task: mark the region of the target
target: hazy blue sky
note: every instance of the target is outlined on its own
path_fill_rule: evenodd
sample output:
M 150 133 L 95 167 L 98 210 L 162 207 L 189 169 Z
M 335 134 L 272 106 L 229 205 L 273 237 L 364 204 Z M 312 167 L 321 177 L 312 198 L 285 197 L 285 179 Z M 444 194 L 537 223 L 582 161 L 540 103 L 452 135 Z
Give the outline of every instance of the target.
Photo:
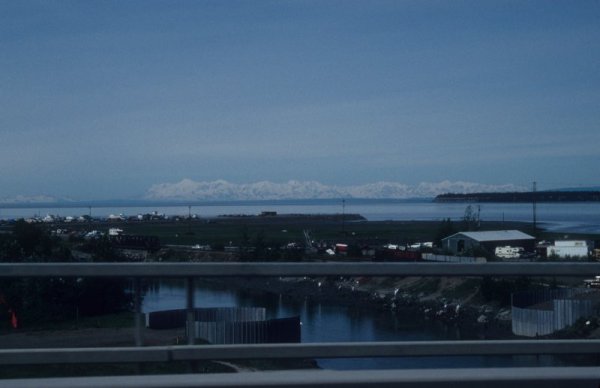
M 410 183 L 461 180 L 491 184 L 539 182 L 540 188 L 600 184 L 600 1 L 255 1 L 0 1 L 0 197 L 41 194 L 68 196 L 80 199 L 129 197 L 141 194 L 152 184 L 190 179 L 201 182 L 222 179 L 237 183 L 261 181 L 314 180 L 327 184 L 347 185 L 383 181 Z

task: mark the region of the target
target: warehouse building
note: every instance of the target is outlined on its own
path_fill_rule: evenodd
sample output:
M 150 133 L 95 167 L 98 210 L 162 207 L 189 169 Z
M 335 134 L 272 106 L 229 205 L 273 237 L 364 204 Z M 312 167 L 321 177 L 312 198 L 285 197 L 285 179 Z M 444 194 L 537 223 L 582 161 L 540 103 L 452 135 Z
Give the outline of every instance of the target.
M 489 252 L 494 253 L 496 248 L 508 246 L 523 248 L 525 252 L 533 252 L 535 247 L 535 238 L 518 230 L 503 230 L 499 231 L 487 231 L 465 232 L 460 232 L 442 239 L 442 247 L 455 254 L 462 254 L 476 248 L 483 248 Z

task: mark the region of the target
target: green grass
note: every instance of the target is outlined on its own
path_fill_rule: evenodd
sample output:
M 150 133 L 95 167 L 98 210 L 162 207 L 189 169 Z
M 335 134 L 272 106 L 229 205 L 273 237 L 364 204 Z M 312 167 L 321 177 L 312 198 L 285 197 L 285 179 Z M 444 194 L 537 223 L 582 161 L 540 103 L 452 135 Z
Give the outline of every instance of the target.
M 477 278 L 466 278 L 459 284 L 456 287 L 444 289 L 442 292 L 442 297 L 449 299 L 461 299 L 473 294 L 474 291 L 478 290 L 480 286 L 481 280 Z
M 166 374 L 188 373 L 192 371 L 195 373 L 217 373 L 234 372 L 231 368 L 221 364 L 208 361 L 195 362 L 192 368 L 189 362 L 181 362 L 158 363 L 138 364 L 134 363 L 118 364 L 60 364 L 36 365 L 0 366 L 0 375 L 2 379 L 31 378 L 72 377 L 95 376 L 112 376 Z
M 197 244 L 226 245 L 230 242 L 237 246 L 254 244 L 259 234 L 268 245 L 280 245 L 293 241 L 304 241 L 303 230 L 310 230 L 312 238 L 318 240 L 357 242 L 368 240 L 399 242 L 419 242 L 432 241 L 438 232 L 441 221 L 374 221 L 342 222 L 337 219 L 302 217 L 263 218 L 259 217 L 239 217 L 235 218 L 223 217 L 209 220 L 149 222 L 136 222 L 95 224 L 94 228 L 107 231 L 111 227 L 119 227 L 129 234 L 158 236 L 162 244 L 188 245 Z M 482 222 L 482 230 L 505 229 L 520 229 L 527 233 L 532 229 L 530 223 L 504 222 Z M 456 231 L 461 230 L 461 222 L 454 222 Z
M 430 294 L 435 293 L 438 289 L 440 285 L 441 279 L 439 278 L 422 278 L 416 285 L 409 288 L 410 291 L 415 294 L 423 293 L 427 295 Z
M 90 328 L 129 328 L 134 326 L 134 314 L 131 312 L 122 312 L 120 313 L 110 314 L 91 317 L 81 317 L 78 319 L 55 321 L 45 321 L 39 324 L 31 323 L 24 329 L 31 330 L 66 330 Z

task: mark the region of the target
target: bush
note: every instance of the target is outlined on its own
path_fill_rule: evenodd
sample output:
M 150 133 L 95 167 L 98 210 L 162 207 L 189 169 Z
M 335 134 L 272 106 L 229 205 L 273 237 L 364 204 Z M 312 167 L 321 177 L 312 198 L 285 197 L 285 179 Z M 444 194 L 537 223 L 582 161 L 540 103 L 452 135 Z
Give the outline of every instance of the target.
M 529 290 L 537 287 L 532 285 L 531 278 L 524 276 L 514 279 L 495 279 L 489 276 L 486 276 L 482 278 L 480 285 L 480 292 L 485 301 L 498 303 L 502 306 L 508 306 L 511 302 L 511 294 L 520 291 Z

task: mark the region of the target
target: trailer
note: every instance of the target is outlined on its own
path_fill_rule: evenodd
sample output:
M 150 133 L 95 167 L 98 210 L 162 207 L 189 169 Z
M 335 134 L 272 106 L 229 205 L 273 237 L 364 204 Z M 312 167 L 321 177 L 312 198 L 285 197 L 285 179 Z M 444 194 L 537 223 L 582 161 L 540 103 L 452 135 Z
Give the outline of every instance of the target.
M 519 258 L 524 254 L 524 248 L 520 247 L 504 246 L 500 247 L 496 247 L 495 250 L 495 254 L 497 257 L 506 259 Z

